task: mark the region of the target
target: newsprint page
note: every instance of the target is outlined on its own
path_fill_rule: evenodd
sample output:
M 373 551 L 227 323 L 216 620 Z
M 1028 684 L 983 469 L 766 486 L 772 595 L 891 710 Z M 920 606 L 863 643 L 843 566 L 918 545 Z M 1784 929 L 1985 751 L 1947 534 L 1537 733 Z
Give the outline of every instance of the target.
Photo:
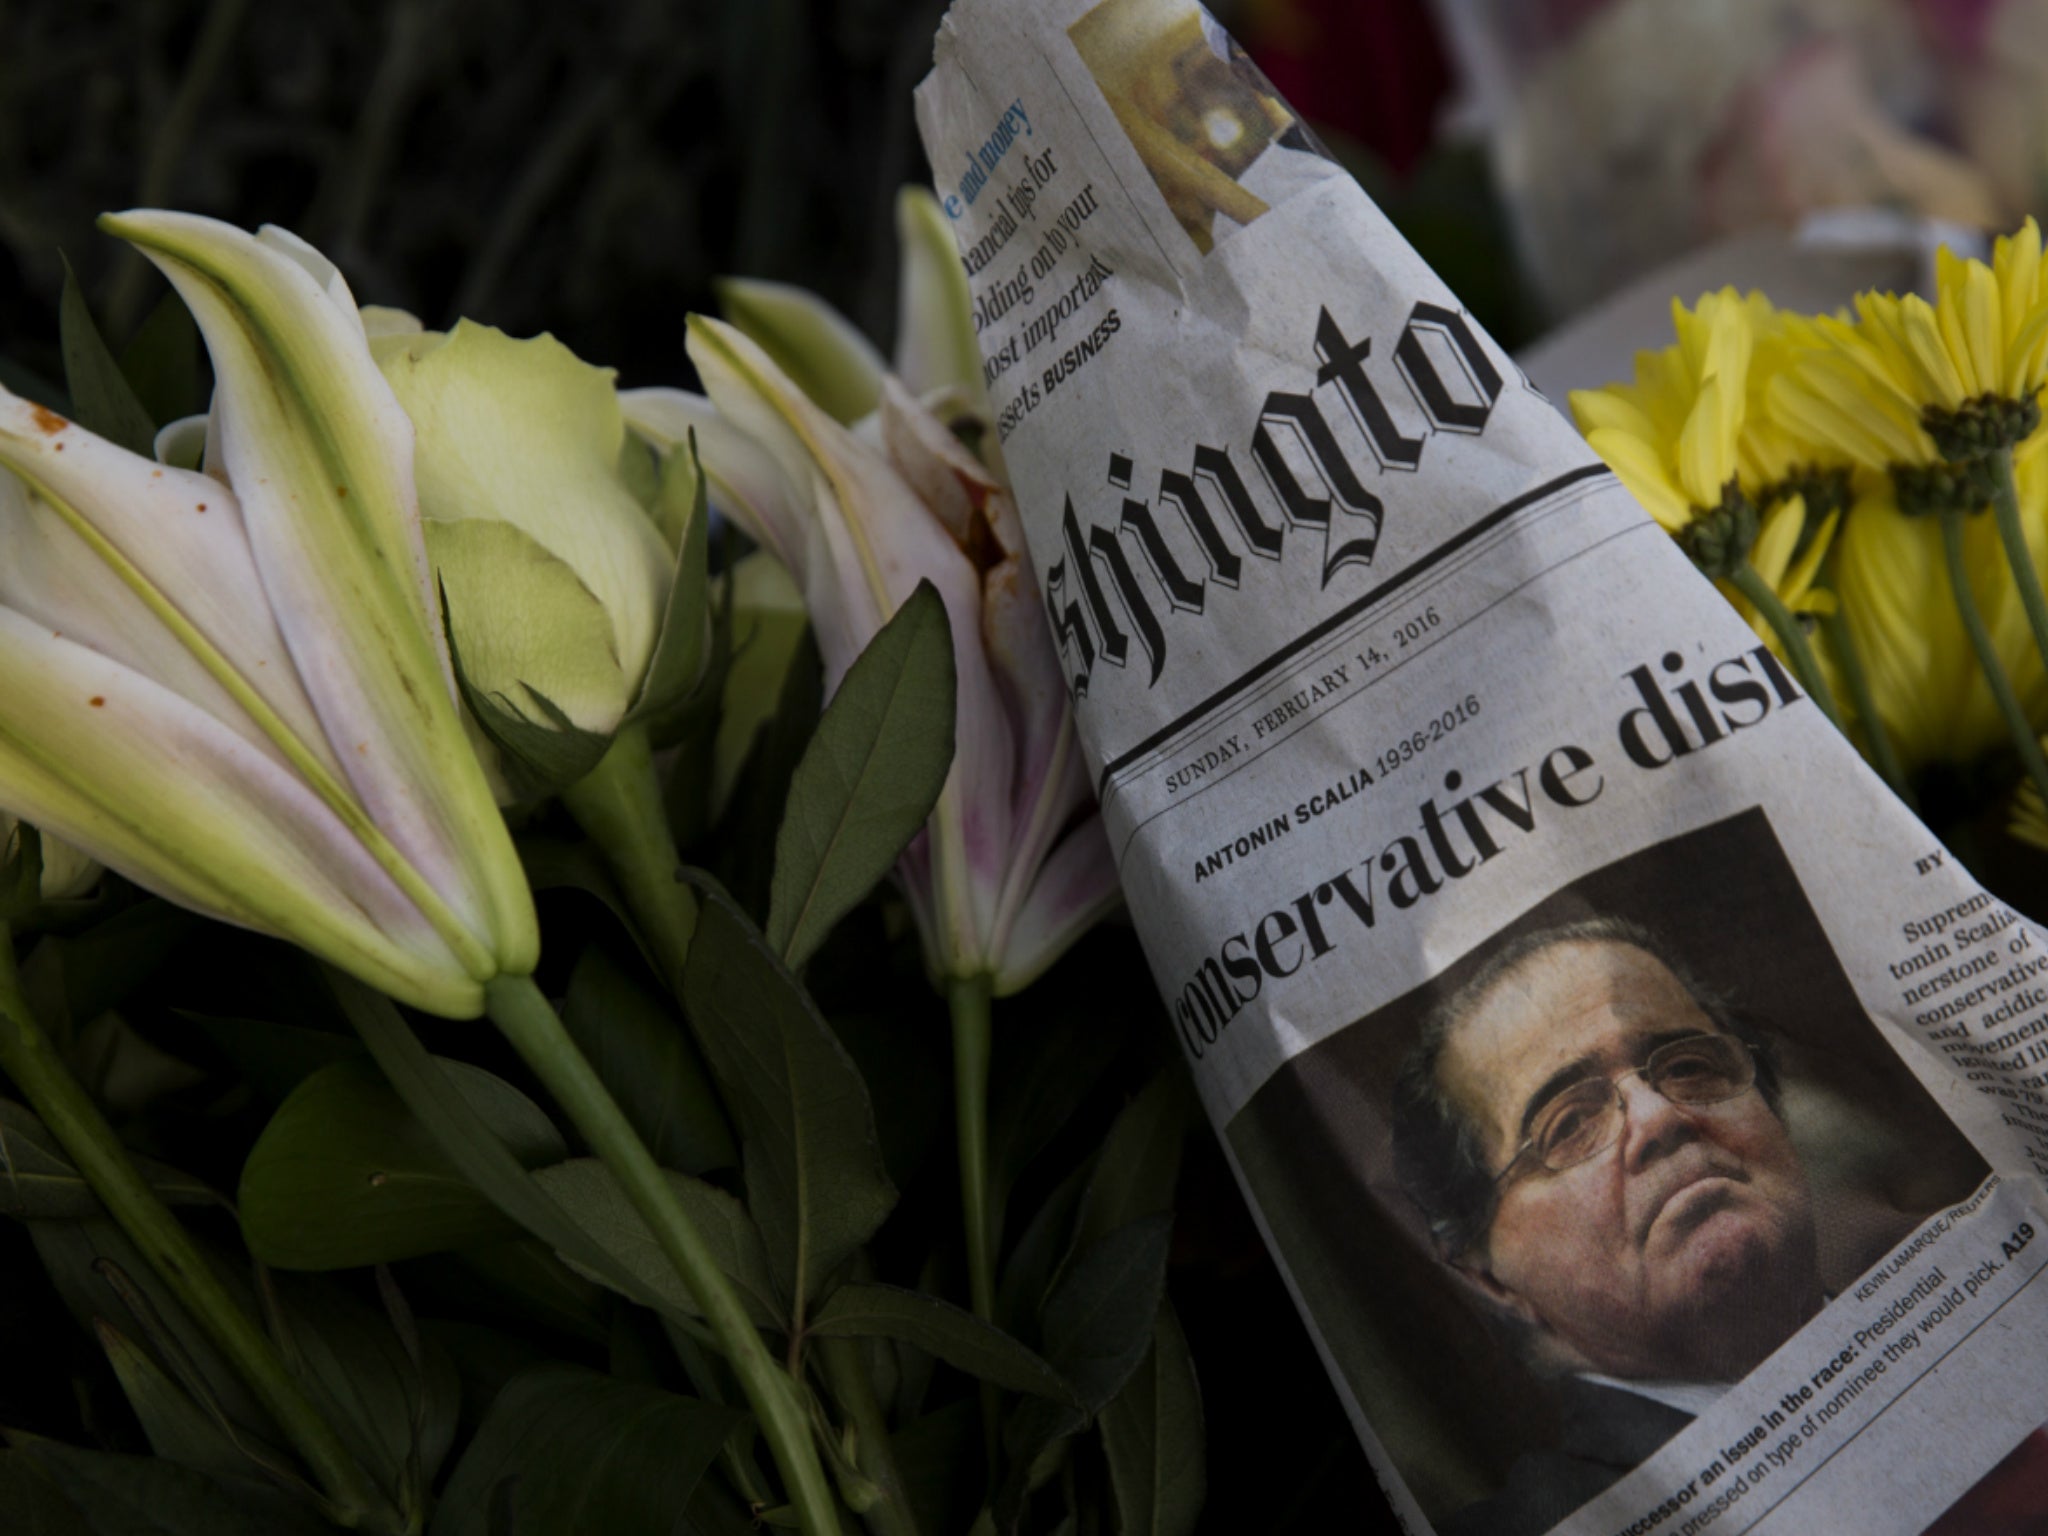
M 943 24 L 919 119 L 970 281 L 991 404 L 1135 922 L 1209 1111 L 1394 1506 L 1412 1532 L 1629 1536 L 1996 1531 L 2015 1508 L 2039 1514 L 2048 1458 L 2048 938 L 1976 885 L 1830 727 L 1769 647 L 1736 616 L 1417 257 L 1213 20 L 1189 0 L 959 0 Z

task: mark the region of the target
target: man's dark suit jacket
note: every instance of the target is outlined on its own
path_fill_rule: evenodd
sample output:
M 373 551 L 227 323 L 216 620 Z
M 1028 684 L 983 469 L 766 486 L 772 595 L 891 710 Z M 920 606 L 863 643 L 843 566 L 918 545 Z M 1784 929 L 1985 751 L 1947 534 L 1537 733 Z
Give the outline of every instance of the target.
M 1693 1415 L 1628 1392 L 1571 1378 L 1557 1383 L 1561 1431 L 1556 1447 L 1520 1457 L 1512 1464 L 1505 1487 L 1494 1496 L 1437 1523 L 1442 1536 L 1539 1536 L 1640 1463 L 1691 1422 Z

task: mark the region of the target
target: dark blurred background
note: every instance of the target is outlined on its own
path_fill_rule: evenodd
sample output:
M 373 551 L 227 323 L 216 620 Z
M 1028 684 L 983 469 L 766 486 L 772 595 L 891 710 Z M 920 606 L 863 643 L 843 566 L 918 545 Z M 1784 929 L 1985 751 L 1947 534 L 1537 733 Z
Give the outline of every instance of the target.
M 102 210 L 161 205 L 294 229 L 339 262 L 361 301 L 410 308 L 436 327 L 468 314 L 522 335 L 550 329 L 584 357 L 618 367 L 626 384 L 684 381 L 683 317 L 715 303 L 711 280 L 728 273 L 785 279 L 820 291 L 878 340 L 891 335 L 895 303 L 894 192 L 926 172 L 910 109 L 944 0 L 597 0 L 576 7 L 525 0 L 368 0 L 346 5 L 260 5 L 248 0 L 0 0 L 0 356 L 57 378 L 55 310 L 66 255 L 116 347 L 163 290 L 146 265 L 92 227 Z M 1214 7 L 1302 112 L 1316 122 L 1491 325 L 1515 333 L 1501 240 L 1476 152 L 1427 152 L 1450 72 L 1422 0 L 1246 0 Z

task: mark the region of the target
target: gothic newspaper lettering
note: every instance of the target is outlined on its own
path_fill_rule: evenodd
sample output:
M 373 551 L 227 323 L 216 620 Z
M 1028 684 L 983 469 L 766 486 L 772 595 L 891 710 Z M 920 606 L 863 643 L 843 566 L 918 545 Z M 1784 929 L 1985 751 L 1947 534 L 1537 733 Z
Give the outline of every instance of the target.
M 1976 886 L 1808 701 L 1775 651 L 1700 577 L 1193 0 L 957 0 L 917 103 L 926 146 L 969 273 L 991 407 L 1131 910 L 1202 1097 L 1393 1505 L 1414 1532 L 1699 1533 L 1965 1530 L 1984 1489 L 2033 1467 L 2048 1385 L 2048 937 Z

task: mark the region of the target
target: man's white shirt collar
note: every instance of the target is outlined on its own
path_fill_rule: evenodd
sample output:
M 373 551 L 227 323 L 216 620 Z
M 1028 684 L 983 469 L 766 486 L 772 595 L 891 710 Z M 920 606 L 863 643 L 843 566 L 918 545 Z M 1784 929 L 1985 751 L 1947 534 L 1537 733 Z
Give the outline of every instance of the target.
M 1729 1384 L 1703 1381 L 1643 1379 L 1620 1379 L 1596 1373 L 1578 1373 L 1581 1380 L 1637 1395 L 1696 1417 L 1702 1416 L 1730 1390 Z

